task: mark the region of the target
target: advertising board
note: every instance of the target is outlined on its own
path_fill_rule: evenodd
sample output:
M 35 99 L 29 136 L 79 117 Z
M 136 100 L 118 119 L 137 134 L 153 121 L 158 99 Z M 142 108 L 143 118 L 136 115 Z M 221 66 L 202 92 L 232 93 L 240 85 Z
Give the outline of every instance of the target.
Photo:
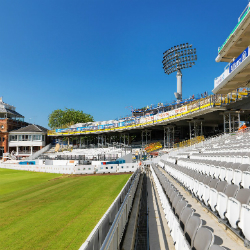
M 229 68 L 227 68 L 219 77 L 215 78 L 214 83 L 214 88 L 216 88 L 229 74 Z
M 233 62 L 229 64 L 229 73 L 233 72 L 248 56 L 249 54 L 249 48 L 247 47 Z

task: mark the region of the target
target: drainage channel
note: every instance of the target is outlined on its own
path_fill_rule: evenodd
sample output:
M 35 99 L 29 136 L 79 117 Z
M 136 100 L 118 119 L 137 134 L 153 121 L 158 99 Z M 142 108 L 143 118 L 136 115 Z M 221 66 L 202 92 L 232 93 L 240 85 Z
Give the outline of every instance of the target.
M 137 250 L 145 250 L 149 249 L 148 232 L 148 215 L 147 196 L 147 177 L 145 173 L 144 172 L 143 177 L 142 190 L 140 202 L 140 208 L 138 218 L 137 230 L 135 244 L 134 249 Z

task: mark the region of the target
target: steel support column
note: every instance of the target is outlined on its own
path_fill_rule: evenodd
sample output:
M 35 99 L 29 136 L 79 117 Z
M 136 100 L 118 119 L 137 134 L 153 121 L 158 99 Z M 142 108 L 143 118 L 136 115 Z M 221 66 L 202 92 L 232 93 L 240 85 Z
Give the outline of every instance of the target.
M 142 130 L 141 133 L 142 143 L 142 147 L 143 147 L 148 144 L 149 141 L 151 141 L 151 130 Z M 145 140 L 145 145 L 144 143 Z
M 189 127 L 190 141 L 192 138 L 196 138 L 195 137 L 203 135 L 203 125 L 202 120 L 200 120 L 196 119 L 198 120 L 193 120 L 189 121 Z M 193 124 L 193 130 L 192 127 L 192 122 Z
M 174 126 L 166 126 L 168 127 L 164 127 L 164 148 L 172 148 L 174 143 L 174 132 L 175 134 Z
M 224 133 L 230 133 L 234 132 L 239 129 L 240 125 L 240 112 L 229 111 L 225 111 L 223 115 L 224 123 Z

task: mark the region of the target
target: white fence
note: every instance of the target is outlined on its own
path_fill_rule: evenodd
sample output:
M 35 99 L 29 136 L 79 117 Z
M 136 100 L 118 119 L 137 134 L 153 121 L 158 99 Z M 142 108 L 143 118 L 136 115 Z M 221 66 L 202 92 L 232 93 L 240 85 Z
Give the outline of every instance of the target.
M 63 174 L 99 174 L 112 173 L 135 172 L 139 168 L 139 164 L 137 163 L 114 164 L 102 165 L 76 165 L 77 161 L 71 160 L 46 160 L 44 163 L 43 160 L 36 160 L 34 165 L 28 165 L 30 164 L 25 165 L 16 163 L 17 164 L 11 163 L 1 163 L 0 168 L 31 171 L 40 172 L 54 173 Z

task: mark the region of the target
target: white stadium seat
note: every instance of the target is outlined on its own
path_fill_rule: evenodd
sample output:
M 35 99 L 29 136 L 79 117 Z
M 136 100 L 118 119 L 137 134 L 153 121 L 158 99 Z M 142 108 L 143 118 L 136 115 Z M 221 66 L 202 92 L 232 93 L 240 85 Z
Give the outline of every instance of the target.
M 237 192 L 238 192 L 239 188 L 239 186 L 231 184 L 232 185 L 228 185 L 225 191 L 225 193 L 219 192 L 218 195 L 217 204 L 216 209 L 221 219 L 225 219 L 225 214 L 227 210 L 228 199 L 231 197 L 235 197 Z

